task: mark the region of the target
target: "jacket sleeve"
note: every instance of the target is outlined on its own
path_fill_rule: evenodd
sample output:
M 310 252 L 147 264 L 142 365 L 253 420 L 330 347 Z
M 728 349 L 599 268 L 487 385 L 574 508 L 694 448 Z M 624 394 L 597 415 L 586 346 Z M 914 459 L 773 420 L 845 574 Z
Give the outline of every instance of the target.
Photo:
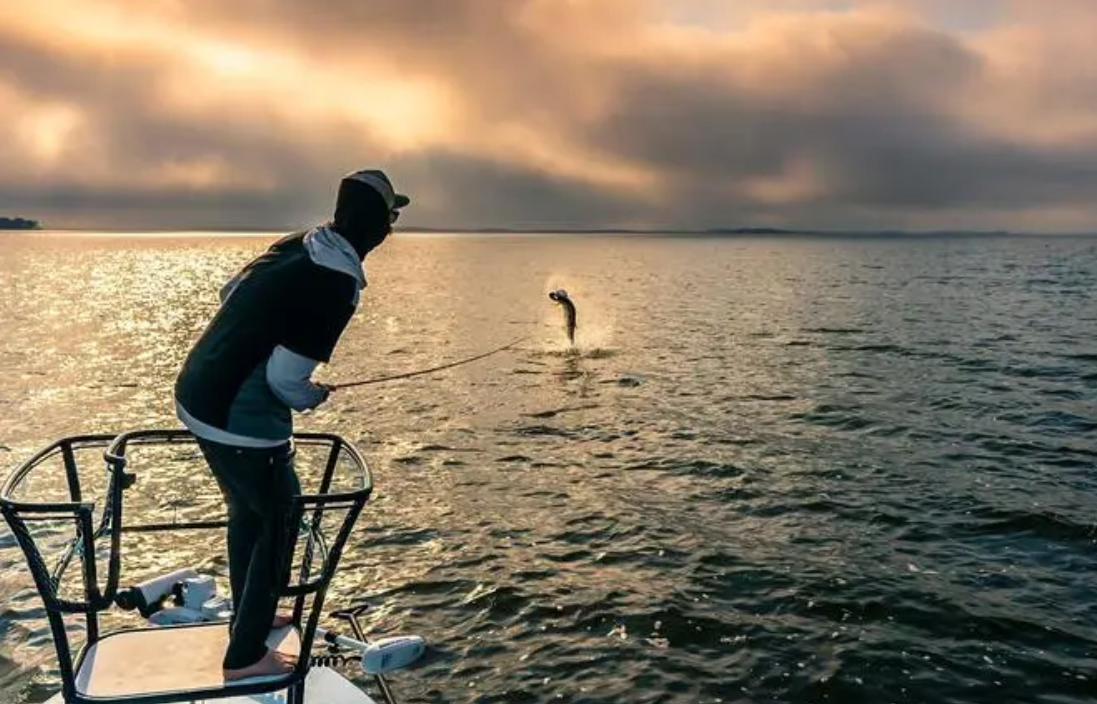
M 280 342 L 285 349 L 310 360 L 325 363 L 329 362 L 339 339 L 354 313 L 357 290 L 356 282 L 344 275 L 332 273 L 332 276 L 318 277 L 298 291 L 293 292 L 283 323 L 283 333 Z
M 311 376 L 319 361 L 305 357 L 279 345 L 271 355 L 266 366 L 266 380 L 274 394 L 287 406 L 298 411 L 302 411 L 314 408 L 326 399 L 326 391 L 311 381 Z

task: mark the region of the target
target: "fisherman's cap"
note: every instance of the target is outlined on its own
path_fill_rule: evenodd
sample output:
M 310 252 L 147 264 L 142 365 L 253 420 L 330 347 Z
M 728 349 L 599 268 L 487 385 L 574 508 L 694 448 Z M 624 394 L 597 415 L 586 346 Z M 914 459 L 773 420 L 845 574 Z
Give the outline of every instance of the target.
M 381 194 L 389 210 L 394 211 L 407 206 L 410 202 L 410 198 L 404 194 L 396 193 L 394 187 L 386 174 L 382 170 L 366 169 L 347 174 L 342 181 L 357 181 L 368 185 Z

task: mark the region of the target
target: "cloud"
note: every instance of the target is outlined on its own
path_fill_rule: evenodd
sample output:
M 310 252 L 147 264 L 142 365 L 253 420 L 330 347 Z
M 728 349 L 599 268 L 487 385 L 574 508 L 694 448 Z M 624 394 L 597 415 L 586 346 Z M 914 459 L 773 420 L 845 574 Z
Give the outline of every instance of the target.
M 816 227 L 970 226 L 1075 229 L 1097 224 L 1090 193 L 1097 184 L 1097 71 L 1089 38 L 1097 27 L 1097 11 L 1081 0 L 1065 0 L 1052 12 L 1035 13 L 1029 3 L 944 3 L 931 0 L 883 3 L 798 0 L 728 3 L 625 0 L 350 0 L 304 3 L 288 0 L 161 0 L 37 0 L 33 9 L 0 7 L 0 111 L 11 117 L 0 129 L 0 209 L 58 225 L 160 227 L 293 227 L 326 216 L 338 175 L 364 165 L 383 165 L 415 200 L 407 221 L 431 226 L 677 225 L 691 227 L 751 224 Z

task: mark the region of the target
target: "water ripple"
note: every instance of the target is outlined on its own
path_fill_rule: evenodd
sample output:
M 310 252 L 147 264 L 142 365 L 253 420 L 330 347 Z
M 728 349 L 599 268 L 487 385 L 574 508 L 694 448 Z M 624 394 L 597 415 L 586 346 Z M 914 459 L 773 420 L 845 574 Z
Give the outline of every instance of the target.
M 354 533 L 328 603 L 370 602 L 365 621 L 376 636 L 418 632 L 432 643 L 427 658 L 391 680 L 402 702 L 541 702 L 694 704 L 701 702 L 1084 704 L 1097 690 L 1096 516 L 1097 326 L 1090 293 L 1097 288 L 1097 250 L 1086 239 L 774 240 L 739 238 L 397 238 L 376 254 L 370 291 L 325 374 L 341 380 L 438 365 L 531 333 L 515 352 L 414 380 L 350 391 L 300 420 L 301 429 L 340 432 L 358 444 L 375 468 L 376 490 Z M 13 238 L 1 260 L 0 409 L 21 409 L 3 416 L 0 458 L 14 463 L 54 436 L 142 425 L 174 425 L 170 386 L 186 348 L 213 311 L 219 284 L 267 240 Z M 0 700 L 42 702 L 56 688 L 48 629 L 10 534 L 0 533 Z M 220 501 L 196 455 L 180 455 L 143 474 L 132 504 L 153 513 L 202 512 Z M 192 563 L 223 571 L 223 540 L 128 547 L 128 578 Z M 571 350 L 544 291 L 566 287 L 580 309 L 579 339 Z

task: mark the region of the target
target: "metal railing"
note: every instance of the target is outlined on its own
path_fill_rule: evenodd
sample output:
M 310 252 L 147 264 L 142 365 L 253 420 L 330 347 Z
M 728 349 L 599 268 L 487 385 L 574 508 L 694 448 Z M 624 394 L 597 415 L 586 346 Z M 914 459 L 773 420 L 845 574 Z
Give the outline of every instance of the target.
M 153 430 L 144 429 L 116 435 L 85 435 L 58 439 L 18 466 L 0 486 L 0 510 L 23 552 L 44 606 L 56 649 L 64 699 L 72 704 L 103 703 L 105 699 L 85 697 L 78 692 L 74 682 L 88 648 L 110 634 L 100 634 L 99 615 L 113 606 L 118 592 L 123 559 L 121 537 L 124 533 L 168 533 L 177 531 L 223 529 L 227 520 L 191 520 L 126 524 L 124 493 L 135 485 L 141 474 L 130 469 L 130 451 L 136 447 L 195 443 L 191 432 L 179 429 Z M 358 516 L 373 490 L 370 466 L 354 446 L 336 434 L 296 433 L 293 437 L 294 446 L 327 448 L 327 455 L 317 491 L 294 497 L 291 525 L 301 526 L 289 536 L 288 555 L 292 557 L 304 535 L 303 558 L 296 574 L 279 587 L 281 596 L 294 599 L 294 622 L 301 624 L 301 649 L 296 668 L 289 678 L 274 682 L 126 698 L 128 704 L 160 704 L 289 690 L 289 703 L 300 702 L 326 592 Z M 95 501 L 86 500 L 76 453 L 102 447 L 108 475 L 100 519 L 95 519 Z M 63 547 L 52 568 L 48 565 L 31 528 L 38 521 L 71 522 L 75 536 Z M 60 456 L 68 500 L 40 501 L 19 494 L 29 492 L 28 481 L 53 465 Z M 76 562 L 82 567 L 82 599 L 62 596 L 59 588 L 65 573 Z M 64 617 L 75 615 L 84 616 L 86 641 L 74 657 Z M 347 460 L 356 478 L 352 489 L 332 491 L 334 477 L 341 460 Z M 334 517 L 338 525 L 333 540 L 326 539 L 322 527 L 325 517 Z M 100 569 L 99 551 L 106 549 L 105 570 Z

